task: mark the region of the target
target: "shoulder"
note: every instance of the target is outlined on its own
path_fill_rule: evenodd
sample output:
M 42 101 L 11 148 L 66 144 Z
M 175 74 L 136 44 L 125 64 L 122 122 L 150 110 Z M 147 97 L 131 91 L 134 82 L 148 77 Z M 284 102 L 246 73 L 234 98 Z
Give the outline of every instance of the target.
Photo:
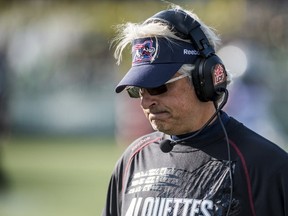
M 232 118 L 230 118 L 230 126 L 228 126 L 228 134 L 230 143 L 235 151 L 240 154 L 244 157 L 249 161 L 250 160 L 257 164 L 257 160 L 261 165 L 266 163 L 272 165 L 272 164 L 276 165 L 277 164 L 282 166 L 284 164 L 288 165 L 288 153 L 278 145 L 274 143 L 243 125 L 243 124 Z
M 124 154 L 129 154 L 127 155 L 133 154 L 140 151 L 147 146 L 148 146 L 153 143 L 159 144 L 158 143 L 166 136 L 164 133 L 157 131 L 143 136 L 137 139 L 129 145 Z
M 228 134 L 229 138 L 237 144 L 238 142 L 239 147 L 245 147 L 249 148 L 250 152 L 254 147 L 256 151 L 257 150 L 263 149 L 264 150 L 274 150 L 277 152 L 285 152 L 284 150 L 279 147 L 280 146 L 276 144 L 264 137 L 247 127 L 238 121 L 230 117 L 230 120 L 228 124 Z
M 155 132 L 142 136 L 134 141 L 128 146 L 119 159 L 117 163 L 117 166 L 122 166 L 130 162 L 128 161 L 140 152 L 145 148 L 147 148 L 151 145 L 154 144 L 158 145 L 160 141 L 164 139 L 166 135 L 164 133 L 160 132 L 156 131 L 158 132 Z

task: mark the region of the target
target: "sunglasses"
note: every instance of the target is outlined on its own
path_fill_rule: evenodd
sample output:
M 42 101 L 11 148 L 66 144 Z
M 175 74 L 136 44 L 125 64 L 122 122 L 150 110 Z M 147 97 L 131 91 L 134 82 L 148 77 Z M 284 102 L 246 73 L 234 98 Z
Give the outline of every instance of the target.
M 142 94 L 143 90 L 144 89 L 151 95 L 159 95 L 164 93 L 168 91 L 167 84 L 177 81 L 183 78 L 189 76 L 185 74 L 178 76 L 173 78 L 169 80 L 164 84 L 160 86 L 153 88 L 143 88 L 138 87 L 134 86 L 130 86 L 126 87 L 126 89 L 128 93 L 131 98 L 140 98 L 141 94 Z

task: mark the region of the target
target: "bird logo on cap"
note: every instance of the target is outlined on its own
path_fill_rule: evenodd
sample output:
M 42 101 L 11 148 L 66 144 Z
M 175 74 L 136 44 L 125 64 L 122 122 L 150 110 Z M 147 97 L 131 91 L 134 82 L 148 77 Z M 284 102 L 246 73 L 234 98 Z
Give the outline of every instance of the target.
M 133 63 L 137 63 L 148 62 L 152 60 L 154 52 L 155 52 L 155 47 L 153 47 L 153 40 L 147 40 L 142 43 L 136 44 L 134 45 L 132 50 L 134 55 L 133 62 Z

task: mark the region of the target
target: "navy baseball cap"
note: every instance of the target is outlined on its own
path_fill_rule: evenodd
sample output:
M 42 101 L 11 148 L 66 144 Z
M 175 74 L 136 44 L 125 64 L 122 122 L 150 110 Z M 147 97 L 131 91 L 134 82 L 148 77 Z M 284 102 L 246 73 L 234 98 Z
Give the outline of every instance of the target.
M 162 85 L 166 82 L 173 77 L 183 64 L 193 64 L 200 55 L 200 52 L 190 43 L 178 40 L 172 39 L 167 40 L 167 39 L 163 37 L 159 38 L 150 37 L 148 38 L 143 38 L 135 39 L 132 44 L 132 67 L 126 74 L 116 87 L 115 92 L 119 93 L 124 90 L 128 86 L 135 86 L 143 88 L 154 88 Z

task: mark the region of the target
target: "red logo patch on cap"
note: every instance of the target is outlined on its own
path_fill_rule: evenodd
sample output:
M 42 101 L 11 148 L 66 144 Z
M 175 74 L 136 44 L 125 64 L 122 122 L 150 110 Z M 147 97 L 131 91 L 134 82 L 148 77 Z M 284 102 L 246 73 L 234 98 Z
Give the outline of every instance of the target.
M 215 86 L 222 83 L 226 81 L 226 75 L 224 67 L 222 64 L 216 64 L 213 70 L 214 75 L 213 78 L 214 86 Z
M 138 44 L 135 44 L 132 49 L 132 51 L 134 55 L 133 59 L 132 64 L 135 63 L 147 62 L 152 60 L 154 54 L 156 49 L 153 46 L 153 41 L 151 40 L 147 40 L 142 43 Z

